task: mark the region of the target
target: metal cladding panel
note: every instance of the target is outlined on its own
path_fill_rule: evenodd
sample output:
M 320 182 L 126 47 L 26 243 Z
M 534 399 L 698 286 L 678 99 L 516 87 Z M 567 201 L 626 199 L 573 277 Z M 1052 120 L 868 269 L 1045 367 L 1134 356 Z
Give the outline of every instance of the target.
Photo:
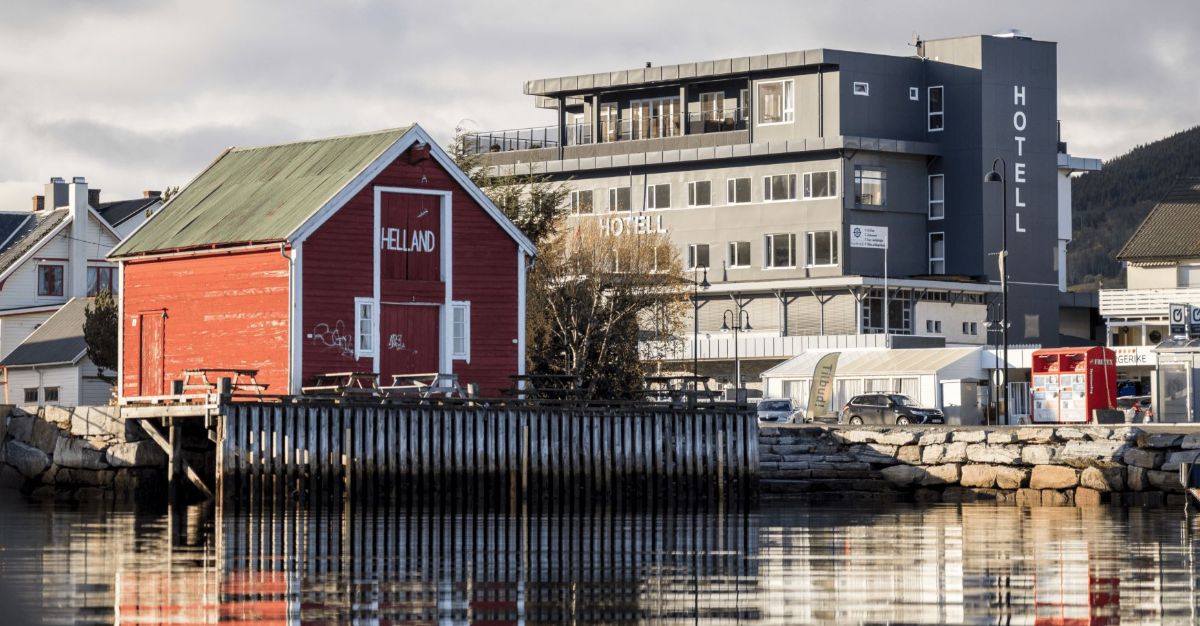
M 644 165 L 647 161 L 647 154 L 643 153 L 637 153 L 628 155 L 628 165 Z
M 730 158 L 734 156 L 734 150 L 732 146 L 718 146 L 713 149 L 713 158 Z
M 641 69 L 635 69 L 626 71 L 626 81 L 633 84 L 645 82 L 646 79 L 645 74 L 645 70 Z
M 626 71 L 622 71 L 609 72 L 609 82 L 610 86 L 618 86 L 625 85 L 629 79 Z
M 696 63 L 680 64 L 679 67 L 679 78 L 694 78 L 697 74 Z
M 578 89 L 579 85 L 578 77 L 566 77 L 561 80 L 561 89 L 569 91 Z
M 578 76 L 578 89 L 592 89 L 594 86 L 594 75 L 589 74 L 585 75 Z
M 789 66 L 796 66 L 804 64 L 804 51 L 794 51 L 786 54 L 786 64 Z
M 697 76 L 700 77 L 712 76 L 714 73 L 714 63 L 710 61 L 697 63 Z
M 779 69 L 787 66 L 787 55 L 783 53 L 775 53 L 767 55 L 767 64 L 770 69 Z
M 121 396 L 143 395 L 144 390 L 170 390 L 169 381 L 182 379 L 184 368 L 237 368 L 258 370 L 257 382 L 268 385 L 267 393 L 289 393 L 288 345 L 289 263 L 277 249 L 129 262 L 125 265 L 123 291 L 123 334 Z M 149 328 L 144 351 L 142 318 L 161 318 L 162 328 Z M 156 372 L 161 379 L 141 381 L 143 369 Z
M 661 68 L 662 72 L 661 76 L 662 80 L 675 80 L 679 78 L 679 71 L 677 66 L 666 66 Z
M 562 83 L 561 79 L 557 78 L 551 79 L 546 79 L 545 84 L 545 88 L 547 92 L 556 92 L 562 90 Z
M 651 153 L 647 153 L 643 156 L 646 164 L 658 164 L 663 162 L 663 152 L 653 152 Z
M 220 244 L 275 241 L 283 240 L 315 213 L 332 197 L 409 130 L 405 128 L 369 134 L 255 148 L 241 148 L 227 151 L 168 203 L 153 219 L 114 249 L 112 255 L 119 256 Z
M 477 383 L 484 395 L 495 395 L 512 384 L 509 377 L 517 372 L 517 246 L 507 234 L 442 167 L 429 160 L 411 165 L 403 154 L 305 241 L 303 259 L 303 315 L 302 378 L 306 382 L 317 374 L 338 371 L 372 371 L 373 359 L 355 360 L 353 346 L 354 298 L 373 296 L 374 197 L 375 186 L 447 190 L 452 193 L 451 234 L 439 236 L 438 246 L 452 246 L 452 299 L 470 302 L 471 328 L 470 361 L 455 361 L 453 367 L 462 384 Z M 385 300 L 438 304 L 444 301 L 445 282 L 416 280 L 389 284 L 381 279 Z M 397 337 L 393 343 L 390 330 L 377 338 L 377 344 L 385 351 L 411 345 L 410 337 Z
M 601 74 L 594 74 L 593 84 L 594 88 L 604 88 L 612 85 L 611 75 L 607 73 Z
M 750 57 L 739 57 L 731 60 L 732 68 L 732 72 L 748 72 L 750 69 Z
M 768 69 L 767 58 L 765 55 L 759 55 L 757 56 L 749 57 L 749 71 L 758 71 Z
M 661 153 L 660 158 L 662 163 L 673 163 L 681 161 L 681 150 L 669 150 Z
M 721 59 L 713 62 L 713 70 L 715 74 L 727 74 L 732 73 L 732 59 Z
M 662 67 L 651 67 L 644 70 L 644 81 L 662 81 Z

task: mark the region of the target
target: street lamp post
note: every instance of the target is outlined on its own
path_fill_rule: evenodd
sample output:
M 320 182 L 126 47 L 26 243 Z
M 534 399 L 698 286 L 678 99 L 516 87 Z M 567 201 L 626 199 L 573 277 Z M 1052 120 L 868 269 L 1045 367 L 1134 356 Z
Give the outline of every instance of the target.
M 738 332 L 752 330 L 749 314 L 739 305 L 736 310 L 726 309 L 723 313 L 723 322 L 721 332 L 729 332 L 731 328 L 734 334 L 733 338 L 735 358 L 735 401 L 740 401 L 742 381 L 738 348 Z
M 1008 338 L 1009 328 L 1008 305 L 1007 260 L 1007 234 L 1008 230 L 1007 217 L 1007 184 L 1005 176 L 1007 169 L 1006 161 L 998 156 L 993 162 L 991 171 L 985 175 L 984 182 L 991 183 L 1000 183 L 1002 191 L 1002 238 L 999 262 L 1002 302 L 1001 321 L 1003 367 L 1003 374 L 1002 399 L 1004 410 L 1004 424 L 1010 424 L 1009 403 L 1009 379 Z M 997 164 L 1001 164 L 1001 169 L 997 171 Z
M 693 340 L 693 371 L 692 390 L 696 391 L 698 387 L 698 342 L 699 326 L 698 313 L 700 306 L 698 295 L 701 289 L 707 290 L 711 286 L 707 278 L 707 267 L 703 267 L 703 277 L 701 281 L 697 281 L 695 274 L 700 268 L 694 268 L 694 273 L 693 280 L 694 286 L 693 301 L 694 313 L 693 317 L 694 321 Z

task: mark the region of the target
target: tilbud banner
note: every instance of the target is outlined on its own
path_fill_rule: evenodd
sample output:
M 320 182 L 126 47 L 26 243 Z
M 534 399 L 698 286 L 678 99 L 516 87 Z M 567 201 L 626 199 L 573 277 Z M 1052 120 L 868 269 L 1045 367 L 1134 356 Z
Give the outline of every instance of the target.
M 810 389 L 808 407 L 806 416 L 810 418 L 823 417 L 830 415 L 830 402 L 832 398 L 833 386 L 838 358 L 840 353 L 835 352 L 826 355 L 820 359 L 815 367 Z

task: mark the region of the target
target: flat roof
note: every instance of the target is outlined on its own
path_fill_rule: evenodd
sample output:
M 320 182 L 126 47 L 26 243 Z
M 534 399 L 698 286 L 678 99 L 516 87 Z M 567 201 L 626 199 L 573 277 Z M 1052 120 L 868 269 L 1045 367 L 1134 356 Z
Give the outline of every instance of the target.
M 811 378 L 817 364 L 823 356 L 835 352 L 840 352 L 835 377 L 880 375 L 931 374 L 955 365 L 966 359 L 971 359 L 977 366 L 981 347 L 930 348 L 874 350 L 814 351 L 797 356 L 763 373 L 762 378 Z

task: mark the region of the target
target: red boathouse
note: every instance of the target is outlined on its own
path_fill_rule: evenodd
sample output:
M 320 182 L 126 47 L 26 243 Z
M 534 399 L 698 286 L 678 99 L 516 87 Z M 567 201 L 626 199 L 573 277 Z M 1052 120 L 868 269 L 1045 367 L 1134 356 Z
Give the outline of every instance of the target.
M 257 370 L 257 382 L 270 394 L 295 394 L 321 374 L 346 371 L 377 372 L 384 385 L 396 374 L 427 372 L 456 373 L 461 385 L 476 383 L 482 395 L 493 395 L 512 384 L 509 376 L 524 372 L 525 274 L 534 250 L 532 243 L 507 219 L 418 125 L 409 128 L 274 146 L 227 149 L 152 218 L 109 255 L 121 264 L 120 393 L 122 399 L 170 394 L 172 381 L 184 379 L 184 370 L 200 368 Z

